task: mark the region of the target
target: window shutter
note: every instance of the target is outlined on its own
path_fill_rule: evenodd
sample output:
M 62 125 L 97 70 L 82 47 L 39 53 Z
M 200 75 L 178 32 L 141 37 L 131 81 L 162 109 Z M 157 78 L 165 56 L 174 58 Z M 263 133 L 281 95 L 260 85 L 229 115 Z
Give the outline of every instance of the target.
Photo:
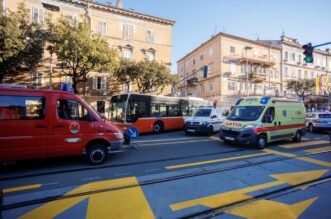
M 97 77 L 93 77 L 93 89 L 97 89 Z
M 38 23 L 42 24 L 43 22 L 44 24 L 44 12 L 43 8 L 41 8 L 39 9 L 38 18 Z
M 105 91 L 106 89 L 106 84 L 107 78 L 106 77 L 102 77 L 101 80 L 101 90 Z

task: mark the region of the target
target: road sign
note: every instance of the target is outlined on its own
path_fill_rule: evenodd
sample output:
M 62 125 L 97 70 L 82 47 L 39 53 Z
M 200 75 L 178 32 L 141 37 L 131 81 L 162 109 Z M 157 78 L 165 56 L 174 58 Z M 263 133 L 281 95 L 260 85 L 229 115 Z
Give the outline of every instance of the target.
M 132 126 L 128 128 L 126 133 L 128 137 L 132 138 L 130 139 L 134 139 L 137 138 L 139 135 L 139 131 L 136 127 Z

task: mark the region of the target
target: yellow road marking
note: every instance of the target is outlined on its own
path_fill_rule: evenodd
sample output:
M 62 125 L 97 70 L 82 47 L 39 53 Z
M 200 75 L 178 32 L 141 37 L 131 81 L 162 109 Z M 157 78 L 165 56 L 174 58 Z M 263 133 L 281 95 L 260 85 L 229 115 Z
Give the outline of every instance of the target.
M 102 219 L 105 218 L 129 218 L 127 219 L 136 218 L 155 218 L 147 200 L 146 199 L 142 190 L 139 186 L 136 186 L 125 189 L 121 189 L 87 195 L 80 196 L 72 198 L 67 198 L 54 201 L 45 204 L 31 211 L 20 217 L 20 218 L 25 219 L 32 218 L 36 219 L 53 218 L 74 206 L 83 200 L 88 199 L 88 205 L 86 218 Z M 130 177 L 126 178 L 110 180 L 86 184 L 64 195 L 70 195 L 93 190 L 97 190 L 109 188 L 116 188 L 120 186 L 131 185 L 137 185 L 139 184 L 136 177 Z
M 327 146 L 329 147 L 322 147 L 313 149 L 305 150 L 306 152 L 313 153 L 317 153 L 325 151 L 331 150 L 331 146 Z
M 282 145 L 280 147 L 289 149 L 292 148 L 306 147 L 316 145 L 330 143 L 327 141 L 310 141 L 308 142 L 294 143 L 290 144 Z
M 304 161 L 320 165 L 325 166 L 331 168 L 331 163 L 310 158 L 306 157 L 299 157 L 295 158 L 295 159 Z M 267 149 L 262 150 L 267 153 L 281 155 L 281 156 L 290 157 L 290 158 L 292 157 L 296 157 L 296 155 L 288 153 L 281 152 L 273 150 Z
M 142 144 L 139 146 L 153 146 L 162 145 L 177 144 L 192 143 L 201 142 L 216 141 L 212 139 L 205 139 L 203 140 L 194 140 L 188 141 L 172 142 L 158 143 L 146 144 Z
M 174 169 L 188 167 L 201 165 L 215 163 L 234 160 L 245 158 L 260 156 L 267 155 L 267 153 L 259 153 L 257 154 L 253 154 L 240 156 L 234 157 L 224 158 L 211 160 L 198 162 L 183 164 L 176 165 L 164 167 L 167 169 Z
M 25 190 L 34 189 L 38 188 L 42 186 L 42 184 L 34 184 L 32 185 L 25 186 L 15 187 L 11 188 L 3 189 L 3 193 L 7 193 L 21 191 Z
M 247 200 L 251 198 L 251 196 L 245 194 L 248 193 L 264 189 L 279 185 L 286 184 L 297 185 L 311 181 L 319 178 L 325 174 L 329 170 L 318 170 L 314 171 L 298 172 L 283 174 L 275 174 L 270 176 L 277 180 L 270 182 L 252 186 L 236 190 L 214 195 L 192 200 L 173 204 L 169 206 L 173 211 L 177 211 L 183 209 L 199 205 L 202 205 L 211 208 L 216 208 L 235 203 L 239 201 L 243 201 Z
M 290 205 L 269 200 L 259 200 L 250 204 L 227 211 L 225 211 L 229 214 L 236 215 L 244 218 L 265 219 L 265 218 L 272 219 L 284 218 L 291 219 L 295 219 L 299 217 L 307 208 L 317 200 L 317 197 L 314 198 L 310 199 L 297 203 Z

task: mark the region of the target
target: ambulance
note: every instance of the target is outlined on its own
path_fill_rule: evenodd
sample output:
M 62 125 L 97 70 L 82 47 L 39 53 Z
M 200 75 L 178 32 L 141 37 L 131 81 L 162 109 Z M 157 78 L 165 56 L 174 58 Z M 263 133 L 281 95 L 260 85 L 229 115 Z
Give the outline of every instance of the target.
M 87 161 L 93 165 L 101 164 L 106 161 L 109 153 L 120 149 L 124 140 L 122 131 L 97 112 L 82 99 L 78 96 L 70 92 L 50 90 L 39 90 L 16 87 L 11 87 L 0 85 L 0 163 L 4 162 L 40 158 L 79 155 L 84 155 Z
M 285 139 L 292 139 L 296 142 L 300 142 L 302 136 L 306 134 L 305 123 L 306 114 L 304 105 L 302 101 L 294 99 L 289 99 L 269 97 L 251 97 L 247 98 L 239 99 L 229 115 L 224 122 L 219 134 L 220 139 L 227 143 L 236 143 L 244 145 L 254 145 L 257 149 L 262 149 L 266 147 L 267 143 Z

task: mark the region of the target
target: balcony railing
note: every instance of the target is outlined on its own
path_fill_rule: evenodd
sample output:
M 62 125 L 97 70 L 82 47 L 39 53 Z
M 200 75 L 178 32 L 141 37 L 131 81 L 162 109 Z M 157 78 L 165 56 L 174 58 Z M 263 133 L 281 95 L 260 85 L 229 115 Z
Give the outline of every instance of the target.
M 265 66 L 272 66 L 276 64 L 276 62 L 275 58 L 266 56 L 267 55 L 259 56 L 252 54 L 232 54 L 234 55 L 225 56 L 224 58 L 229 61 L 236 61 L 243 62 L 241 63 L 247 62 L 251 64 L 255 64 Z
M 197 86 L 198 78 L 196 77 L 194 77 L 187 80 L 187 85 L 190 86 Z
M 249 75 L 249 79 L 254 82 L 262 82 L 266 80 L 266 74 L 262 73 L 264 74 L 258 73 L 250 73 Z

